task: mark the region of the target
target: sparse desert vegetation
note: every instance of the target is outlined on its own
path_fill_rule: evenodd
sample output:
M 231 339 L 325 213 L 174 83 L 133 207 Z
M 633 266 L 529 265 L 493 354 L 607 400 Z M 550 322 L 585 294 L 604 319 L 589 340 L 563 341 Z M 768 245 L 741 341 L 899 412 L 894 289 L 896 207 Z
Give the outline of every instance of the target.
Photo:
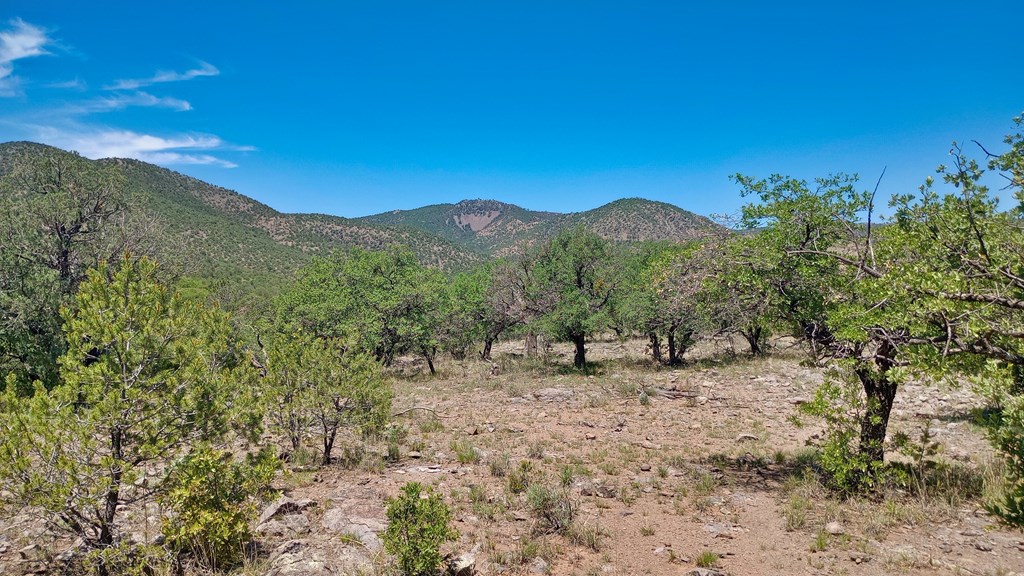
M 665 205 L 630 199 L 573 218 L 531 214 L 494 202 L 443 205 L 379 220 L 455 225 L 443 238 L 378 222 L 358 233 L 327 217 L 285 217 L 240 196 L 132 161 L 95 161 L 27 143 L 0 147 L 0 368 L 0 570 L 5 573 L 136 574 L 589 574 L 930 573 L 1008 574 L 1024 565 L 1024 315 L 1024 231 L 1019 210 L 1002 210 L 982 181 L 988 169 L 1021 194 L 1024 140 L 1019 117 L 999 156 L 986 151 L 985 169 L 957 144 L 939 185 L 929 178 L 917 194 L 892 197 L 893 217 L 878 223 L 874 195 L 846 174 L 814 180 L 733 176 L 748 203 L 729 228 Z M 191 269 L 173 258 L 157 263 L 191 208 L 235 214 L 233 225 L 194 235 L 230 252 L 208 252 Z M 271 286 L 213 285 L 219 277 L 258 265 L 264 247 Z M 172 182 L 179 201 L 159 225 L 154 206 L 137 203 Z M 494 223 L 525 231 L 500 246 L 485 233 Z M 638 222 L 685 227 L 658 242 Z M 246 247 L 240 233 L 263 239 Z

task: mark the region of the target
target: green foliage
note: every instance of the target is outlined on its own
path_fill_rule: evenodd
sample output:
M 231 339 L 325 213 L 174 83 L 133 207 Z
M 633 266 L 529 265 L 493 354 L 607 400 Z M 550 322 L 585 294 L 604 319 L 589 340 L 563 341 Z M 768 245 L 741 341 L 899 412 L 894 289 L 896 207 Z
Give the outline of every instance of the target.
M 440 547 L 447 542 L 457 539 L 459 534 L 450 526 L 452 513 L 440 496 L 429 491 L 422 498 L 423 488 L 419 483 L 412 482 L 406 484 L 397 498 L 388 500 L 386 514 L 389 524 L 381 537 L 386 551 L 394 555 L 400 572 L 407 576 L 428 576 L 438 574 L 442 559 Z
M 606 238 L 614 238 L 630 242 L 687 240 L 700 237 L 717 227 L 709 220 L 673 205 L 639 198 L 624 198 L 595 209 L 567 214 L 526 210 L 518 206 L 492 200 L 465 200 L 456 204 L 436 204 L 410 210 L 397 210 L 360 218 L 361 222 L 415 229 L 444 238 L 477 253 L 494 255 L 520 252 L 524 246 L 540 244 L 565 231 L 583 227 Z M 469 224 L 476 219 L 476 226 Z
M 1008 524 L 1019 527 L 1024 526 L 1024 395 L 1017 395 L 1007 401 L 998 417 L 989 427 L 989 435 L 993 445 L 1003 454 L 1006 464 L 1006 486 L 999 500 L 988 503 L 987 509 Z
M 366 354 L 345 349 L 340 341 L 316 339 L 302 331 L 289 334 L 273 334 L 257 363 L 262 364 L 263 376 L 261 383 L 266 389 L 265 400 L 272 425 L 290 441 L 293 451 L 300 449 L 306 436 L 314 432 L 321 444 L 322 463 L 329 464 L 339 431 L 348 430 L 362 436 L 382 434 L 390 419 L 390 410 L 393 392 L 381 375 L 380 366 L 375 359 Z
M 870 213 L 872 194 L 856 190 L 856 176 L 839 175 L 816 180 L 813 188 L 805 181 L 774 175 L 763 181 L 736 175 L 746 195 L 755 195 L 759 201 L 743 207 L 743 221 L 748 227 L 763 226 L 763 230 L 738 242 L 750 257 L 750 274 L 741 277 L 747 287 L 763 295 L 764 312 L 806 339 L 813 359 L 835 369 L 808 412 L 825 418 L 828 435 L 821 460 L 833 486 L 843 492 L 870 489 L 877 480 L 877 473 L 884 468 L 884 448 L 889 416 L 903 372 L 899 368 L 908 343 L 905 326 L 906 294 L 881 290 L 879 279 L 884 276 L 869 235 L 861 235 L 859 219 L 863 211 Z M 745 335 L 754 350 L 756 333 Z
M 442 278 L 439 272 L 420 266 L 410 249 L 394 246 L 385 251 L 373 252 L 357 249 L 313 260 L 299 272 L 295 285 L 286 291 L 279 300 L 280 319 L 284 324 L 294 326 L 321 338 L 333 338 L 341 340 L 346 348 L 371 354 L 387 366 L 399 354 L 410 351 L 432 355 L 437 346 L 435 331 Z
M 73 296 L 89 268 L 104 260 L 116 261 L 125 250 L 136 250 L 141 246 L 140 229 L 122 173 L 110 166 L 98 165 L 77 155 L 54 151 L 42 153 L 33 149 L 12 152 L 10 169 L 0 173 L 0 319 L 0 374 L 15 373 L 15 384 L 22 393 L 30 393 L 35 379 L 51 389 L 58 381 L 57 359 L 65 350 L 61 321 L 60 308 L 74 305 Z
M 38 384 L 34 396 L 22 400 L 10 388 L 0 399 L 0 486 L 14 494 L 19 501 L 43 513 L 52 524 L 82 538 L 89 546 L 106 547 L 117 537 L 117 512 L 122 502 L 145 502 L 158 493 L 163 483 L 152 472 L 188 453 L 192 445 L 225 437 L 242 406 L 238 401 L 230 328 L 224 313 L 184 302 L 156 280 L 157 266 L 144 258 L 136 262 L 125 260 L 113 272 L 103 265 L 88 274 L 64 320 L 68 350 L 60 359 L 62 385 L 48 391 Z
M 169 573 L 173 561 L 166 549 L 156 545 L 138 544 L 126 540 L 122 540 L 108 547 L 87 551 L 81 560 L 81 565 L 77 566 L 85 575 L 108 576 L 150 576 L 160 573 L 161 567 Z
M 471 271 L 455 274 L 441 287 L 440 301 L 435 312 L 436 317 L 435 328 L 437 341 L 442 349 L 457 359 L 465 358 L 470 347 L 486 338 L 495 331 L 491 318 L 491 304 L 488 299 L 492 280 L 490 267 L 478 267 Z
M 859 383 L 840 370 L 831 370 L 816 392 L 814 400 L 799 407 L 802 413 L 823 419 L 825 426 L 824 441 L 816 464 L 824 476 L 825 485 L 842 495 L 848 495 L 869 490 L 880 480 L 883 462 L 873 460 L 859 449 L 859 426 L 866 412 Z
M 536 471 L 532 462 L 528 460 L 523 460 L 518 463 L 518 465 L 507 470 L 507 475 L 506 486 L 509 492 L 513 494 L 520 494 L 526 491 L 531 484 L 535 481 Z
M 253 537 L 250 526 L 270 491 L 269 486 L 279 465 L 275 455 L 268 449 L 249 455 L 241 462 L 233 462 L 231 454 L 200 445 L 172 467 L 158 501 L 173 514 L 165 518 L 162 530 L 170 550 L 191 555 L 200 565 L 212 569 L 226 569 L 239 563 L 243 557 L 245 546 Z
M 585 368 L 585 335 L 607 327 L 607 305 L 614 290 L 614 274 L 609 265 L 612 248 L 609 243 L 598 236 L 581 228 L 560 234 L 539 248 L 533 263 L 533 280 L 531 300 L 540 317 L 539 324 L 545 333 L 554 338 L 573 341 L 576 347 L 575 368 Z
M 711 258 L 714 250 L 711 244 L 662 244 L 646 243 L 633 248 L 625 257 L 619 271 L 618 288 L 611 300 L 609 310 L 613 323 L 650 338 L 653 359 L 674 365 L 680 363 L 685 352 L 699 337 L 712 331 L 712 303 L 708 298 L 708 276 L 712 271 Z M 668 358 L 662 356 L 662 343 L 667 344 Z
M 566 487 L 556 488 L 550 487 L 543 484 L 535 483 L 529 486 L 525 493 L 527 505 L 538 521 L 537 530 L 542 533 L 549 533 L 568 534 L 572 529 L 579 503 L 573 502 Z
M 717 565 L 721 557 L 719 554 L 709 550 L 706 550 L 697 555 L 695 562 L 698 567 L 707 568 L 711 568 Z

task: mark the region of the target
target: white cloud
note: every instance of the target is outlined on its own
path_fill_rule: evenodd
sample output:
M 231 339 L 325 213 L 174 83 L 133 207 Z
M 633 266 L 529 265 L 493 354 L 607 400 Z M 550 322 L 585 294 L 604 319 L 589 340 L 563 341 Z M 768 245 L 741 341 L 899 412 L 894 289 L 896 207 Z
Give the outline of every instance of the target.
M 44 47 L 52 41 L 42 28 L 29 24 L 17 18 L 10 21 L 10 28 L 0 31 L 0 97 L 8 97 L 18 95 L 20 91 L 20 79 L 13 75 L 14 69 L 13 63 L 17 60 L 47 54 Z
M 108 90 L 132 90 L 158 83 L 173 82 L 189 80 L 197 77 L 212 76 L 216 76 L 221 73 L 217 68 L 206 62 L 200 62 L 199 68 L 191 69 L 184 72 L 164 71 L 159 71 L 153 76 L 149 78 L 139 79 L 122 79 L 116 81 L 111 85 L 104 88 Z
M 36 126 L 36 130 L 40 141 L 65 149 L 74 150 L 87 157 L 96 159 L 110 157 L 131 158 L 162 165 L 214 165 L 227 168 L 235 168 L 238 164 L 211 154 L 217 151 L 251 151 L 252 147 L 230 145 L 214 135 L 182 135 L 171 137 L 164 137 L 118 129 L 81 127 L 77 129 L 62 129 L 50 126 Z
M 77 77 L 70 80 L 59 82 L 53 82 L 45 85 L 49 88 L 60 89 L 66 89 L 84 91 L 88 89 L 88 86 L 86 82 Z
M 70 113 L 86 113 L 112 111 L 134 106 L 139 107 L 151 107 L 166 108 L 178 111 L 188 111 L 193 109 L 188 101 L 171 97 L 159 97 L 143 91 L 138 91 L 133 93 L 119 94 L 113 96 L 96 98 L 68 108 Z

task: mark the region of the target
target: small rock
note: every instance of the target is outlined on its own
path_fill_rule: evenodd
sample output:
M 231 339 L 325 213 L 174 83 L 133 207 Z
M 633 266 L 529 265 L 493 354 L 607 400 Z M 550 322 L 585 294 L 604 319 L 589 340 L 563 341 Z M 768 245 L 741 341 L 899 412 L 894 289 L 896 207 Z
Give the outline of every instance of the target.
M 644 472 L 650 472 L 652 468 L 650 464 L 640 464 L 640 470 Z
M 856 564 L 861 564 L 866 563 L 870 561 L 870 557 L 866 554 L 859 552 L 851 552 L 848 558 Z
M 561 388 L 544 388 L 533 392 L 532 396 L 537 400 L 542 401 L 554 402 L 557 401 L 565 401 L 571 398 L 574 394 L 572 390 Z
M 990 543 L 979 540 L 974 543 L 974 545 L 977 550 L 985 552 L 990 552 L 994 549 Z
M 531 567 L 531 571 L 536 574 L 546 574 L 551 570 L 548 564 L 543 558 L 536 558 Z
M 412 451 L 407 454 L 408 457 L 413 459 L 417 459 L 421 458 L 422 454 L 418 451 Z
M 479 430 L 477 426 L 473 425 L 469 426 L 467 426 L 464 430 L 466 435 L 473 436 L 478 434 Z
M 716 570 L 705 568 L 696 568 L 686 573 L 686 576 L 722 576 L 722 573 Z
M 316 505 L 316 502 L 308 499 L 304 499 L 296 501 L 286 496 L 279 499 L 266 508 L 257 521 L 257 525 L 261 524 L 277 516 L 290 514 L 303 511 L 305 509 Z
M 843 525 L 835 521 L 833 521 L 826 524 L 824 528 L 825 532 L 831 535 L 840 535 L 846 533 Z
M 603 498 L 613 498 L 616 496 L 616 492 L 615 488 L 595 483 L 591 483 L 587 482 L 581 488 L 581 495 L 586 496 L 595 496 Z
M 40 548 L 37 544 L 31 544 L 24 547 L 18 551 L 19 555 L 22 560 L 30 560 L 34 558 L 37 554 Z
M 457 557 L 451 565 L 450 573 L 453 576 L 471 576 L 475 574 L 476 560 L 476 552 L 479 547 L 478 545 L 473 551 L 464 553 Z

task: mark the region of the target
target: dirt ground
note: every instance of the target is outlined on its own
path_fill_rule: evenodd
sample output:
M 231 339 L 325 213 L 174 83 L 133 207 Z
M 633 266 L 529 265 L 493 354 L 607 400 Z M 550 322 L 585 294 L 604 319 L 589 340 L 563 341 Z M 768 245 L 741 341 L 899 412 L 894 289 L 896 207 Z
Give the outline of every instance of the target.
M 917 437 L 926 427 L 940 446 L 938 458 L 950 465 L 949 487 L 940 498 L 891 491 L 884 499 L 839 500 L 830 496 L 802 466 L 822 432 L 820 422 L 794 419 L 797 405 L 810 399 L 822 377 L 821 369 L 803 366 L 797 350 L 776 349 L 769 358 L 751 359 L 722 342 L 701 345 L 689 365 L 673 369 L 657 366 L 644 357 L 644 342 L 606 341 L 589 344 L 592 376 L 570 371 L 571 349 L 554 345 L 546 362 L 523 358 L 516 342 L 497 348 L 494 363 L 440 361 L 438 377 L 427 377 L 417 361 L 409 360 L 394 379 L 396 423 L 404 433 L 394 436 L 391 459 L 383 442 L 359 457 L 356 443 L 337 449 L 359 464 L 304 468 L 298 464 L 278 482 L 288 498 L 265 512 L 258 529 L 262 559 L 243 568 L 244 573 L 277 576 L 299 574 L 384 573 L 379 536 L 385 525 L 385 502 L 410 480 L 430 485 L 453 508 L 459 540 L 446 550 L 481 574 L 682 575 L 707 566 L 706 574 L 963 574 L 996 575 L 1024 574 L 1024 534 L 998 526 L 983 510 L 978 496 L 998 475 L 997 461 L 970 413 L 982 404 L 967 390 L 908 385 L 900 391 L 889 430 Z M 564 495 L 576 512 L 571 528 L 559 532 L 546 528 L 509 479 L 520 471 L 530 481 Z M 30 568 L 16 535 L 0 541 L 0 573 L 21 573 Z
M 396 411 L 407 411 L 398 420 L 409 432 L 402 442 L 400 460 L 375 471 L 330 469 L 318 473 L 313 483 L 294 489 L 293 497 L 321 500 L 361 495 L 382 523 L 384 501 L 409 480 L 431 485 L 453 507 L 460 538 L 452 553 L 474 551 L 477 573 L 622 574 L 685 575 L 702 563 L 723 574 L 1024 574 L 1024 534 L 1000 528 L 982 509 L 978 498 L 932 498 L 892 492 L 887 500 L 834 500 L 811 477 L 803 478 L 795 465 L 822 433 L 818 422 L 795 423 L 796 405 L 810 399 L 822 376 L 820 369 L 801 366 L 799 352 L 782 350 L 763 360 L 728 355 L 728 344 L 705 345 L 696 355 L 706 359 L 679 369 L 658 368 L 644 359 L 643 342 L 603 341 L 589 346 L 589 359 L 598 365 L 590 377 L 520 358 L 515 344 L 501 347 L 495 363 L 446 363 L 439 378 L 396 379 Z M 889 433 L 904 431 L 915 439 L 927 425 L 940 446 L 939 458 L 980 478 L 994 473 L 992 451 L 969 415 L 981 403 L 967 390 L 907 385 L 900 391 Z M 509 493 L 507 477 L 498 475 L 507 459 L 509 469 L 530 461 L 534 480 L 558 487 L 565 476 L 570 499 L 578 505 L 575 534 L 546 534 L 521 495 Z M 554 346 L 549 362 L 566 366 L 572 359 L 568 347 Z

